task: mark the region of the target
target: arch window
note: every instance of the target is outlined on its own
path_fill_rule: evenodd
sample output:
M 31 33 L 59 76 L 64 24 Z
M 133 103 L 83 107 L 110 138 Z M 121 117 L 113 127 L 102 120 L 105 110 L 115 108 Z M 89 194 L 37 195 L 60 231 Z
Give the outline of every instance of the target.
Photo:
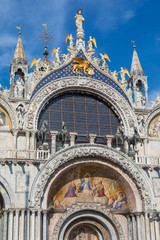
M 79 135 L 87 135 L 90 133 L 98 134 L 96 136 L 113 135 L 116 133 L 117 127 L 121 124 L 118 118 L 109 105 L 108 105 L 103 101 L 93 96 L 84 94 L 66 94 L 55 98 L 51 99 L 40 113 L 38 125 L 38 129 L 40 129 L 44 120 L 48 120 L 48 131 L 57 131 L 61 130 L 62 126 L 62 122 L 64 121 L 69 132 L 75 132 Z

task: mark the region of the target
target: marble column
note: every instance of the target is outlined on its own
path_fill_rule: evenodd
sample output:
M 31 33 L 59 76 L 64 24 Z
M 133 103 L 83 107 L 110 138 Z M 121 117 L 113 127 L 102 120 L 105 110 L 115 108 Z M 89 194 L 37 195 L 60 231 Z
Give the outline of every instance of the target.
M 14 240 L 19 240 L 19 210 L 16 210 L 15 212 L 15 216 L 14 229 Z
M 98 135 L 94 134 L 90 134 L 88 135 L 90 143 L 90 144 L 94 144 L 95 142 L 96 136 Z
M 132 219 L 132 238 L 133 240 L 137 240 L 137 231 L 136 226 L 135 215 L 133 214 L 130 215 Z
M 43 240 L 47 240 L 47 210 L 43 210 Z
M 32 223 L 31 228 L 31 232 L 32 236 L 31 234 L 31 240 L 35 240 L 35 218 L 36 210 L 33 209 L 32 212 L 32 216 L 31 225 Z
M 13 144 L 13 150 L 15 150 L 14 154 L 12 154 L 14 155 L 9 157 L 17 158 L 17 141 L 18 131 L 13 131 L 13 137 L 14 135 Z
M 33 151 L 31 157 L 31 158 L 35 159 L 36 157 L 36 153 L 34 151 L 36 151 L 36 132 L 38 131 L 32 131 L 31 134 L 30 148 L 30 150 L 32 150 Z
M 151 220 L 153 217 L 153 213 L 149 213 L 150 225 L 151 236 L 151 240 L 156 240 L 155 235 L 155 227 L 154 224 L 155 226 L 154 221 L 151 221 Z
M 56 152 L 56 137 L 58 133 L 58 131 L 50 131 L 51 137 L 51 153 L 53 156 Z
M 141 215 L 141 230 L 142 240 L 144 239 L 148 239 L 146 237 L 146 228 L 145 221 L 145 217 L 144 213 L 142 214 Z
M 75 141 L 77 134 L 76 132 L 71 132 L 69 133 L 70 141 L 70 146 L 71 146 L 75 145 Z
M 6 240 L 7 239 L 7 235 L 8 221 L 8 210 L 3 210 L 3 221 L 2 230 L 3 228 L 2 236 L 2 240 Z
M 38 210 L 37 215 L 37 235 L 36 240 L 41 240 L 41 229 L 42 231 L 41 226 L 41 210 Z
M 25 222 L 25 210 L 23 209 L 21 210 L 20 223 L 20 235 L 19 240 L 24 240 L 24 236 Z
M 145 93 L 146 103 L 146 107 L 148 107 L 148 87 L 145 87 Z
M 130 215 L 125 216 L 127 217 L 128 227 L 128 240 L 132 240 L 132 227 Z
M 145 214 L 145 219 L 146 233 L 146 240 L 151 240 L 150 235 L 150 225 L 147 211 Z
M 30 238 L 30 211 L 28 208 L 26 216 L 26 240 L 29 240 Z
M 8 234 L 8 240 L 13 240 L 13 226 L 14 214 L 14 210 L 10 209 L 9 210 L 9 219 Z
M 26 149 L 27 151 L 26 158 L 30 159 L 28 158 L 30 158 L 29 154 L 30 146 L 30 133 L 28 130 L 26 133 Z
M 111 149 L 112 145 L 112 140 L 113 136 L 111 135 L 106 135 L 107 143 L 107 147 L 110 147 Z
M 147 156 L 148 154 L 147 143 L 147 139 L 145 137 L 143 140 L 144 152 L 144 156 Z M 147 163 L 146 162 L 146 164 L 147 164 Z
M 160 233 L 159 222 L 155 221 L 155 228 L 156 240 L 160 240 Z M 159 216 L 159 214 L 157 214 L 157 219 Z
M 136 225 L 137 229 L 137 234 L 138 240 L 142 240 L 141 235 L 141 228 L 140 217 L 141 213 L 135 213 L 136 219 L 136 223 L 137 227 Z

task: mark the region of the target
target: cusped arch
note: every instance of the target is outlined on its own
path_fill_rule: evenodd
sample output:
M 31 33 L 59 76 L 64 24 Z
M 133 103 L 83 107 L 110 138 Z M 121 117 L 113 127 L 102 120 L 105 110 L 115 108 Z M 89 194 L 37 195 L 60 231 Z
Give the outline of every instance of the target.
M 126 135 L 129 135 L 133 126 L 136 125 L 136 119 L 134 113 L 130 104 L 121 94 L 110 86 L 100 81 L 88 78 L 76 77 L 72 77 L 70 78 L 62 78 L 55 81 L 47 84 L 39 91 L 34 95 L 32 99 L 28 110 L 27 123 L 29 129 L 37 129 L 38 119 L 39 115 L 41 111 L 50 99 L 54 97 L 54 98 L 65 93 L 74 92 L 84 93 L 93 95 L 99 98 L 113 106 L 114 110 L 119 116 L 122 120 L 125 130 Z
M 14 196 L 12 191 L 7 181 L 1 176 L 0 177 L 0 191 L 4 201 L 5 208 L 7 209 L 13 207 L 14 207 Z
M 141 197 L 143 204 L 142 209 L 151 209 L 151 201 L 154 202 L 154 196 L 152 190 L 150 189 L 146 179 L 142 172 L 133 161 L 124 154 L 114 149 L 94 144 L 82 144 L 80 145 L 76 145 L 60 151 L 52 158 L 48 160 L 41 170 L 37 175 L 32 186 L 30 194 L 30 200 L 31 206 L 40 207 L 44 198 L 44 194 L 48 186 L 49 182 L 53 179 L 57 177 L 57 175 L 60 171 L 60 169 L 64 169 L 65 165 L 67 166 L 72 165 L 77 161 L 80 163 L 91 161 L 95 161 L 97 158 L 101 163 L 103 162 L 119 168 L 120 169 L 129 176 L 128 182 L 130 181 L 134 183 L 138 192 Z M 140 206 L 138 210 L 142 210 Z
M 1 107 L 3 108 L 5 112 L 7 112 L 8 115 L 10 119 L 11 123 L 12 129 L 15 129 L 16 127 L 16 114 L 14 108 L 8 103 L 8 99 L 4 96 L 1 95 L 0 98 L 0 107 Z

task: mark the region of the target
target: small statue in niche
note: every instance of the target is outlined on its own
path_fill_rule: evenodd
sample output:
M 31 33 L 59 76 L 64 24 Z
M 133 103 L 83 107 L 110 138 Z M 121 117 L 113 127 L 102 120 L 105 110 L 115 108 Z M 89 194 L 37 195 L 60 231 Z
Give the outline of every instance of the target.
M 18 76 L 18 78 L 16 82 L 15 81 L 14 92 L 14 97 L 23 98 L 24 96 L 24 82 L 22 77 L 20 76 Z
M 26 113 L 24 106 L 21 104 L 20 103 L 16 109 L 18 120 L 19 129 L 22 130 L 23 130 L 24 124 L 24 117 Z
M 47 129 L 48 124 L 47 120 L 44 120 L 40 129 L 37 133 L 37 140 L 42 142 L 42 144 L 46 143 L 46 139 L 48 134 Z
M 137 94 L 137 106 L 143 106 L 144 107 L 146 102 L 146 98 L 143 96 L 143 92 L 137 87 L 136 92 L 137 92 L 136 96 Z
M 62 122 L 62 129 L 58 132 L 57 137 L 57 139 L 59 142 L 59 144 L 60 142 L 63 148 L 64 146 L 67 142 L 68 135 L 68 131 L 66 127 L 65 122 Z

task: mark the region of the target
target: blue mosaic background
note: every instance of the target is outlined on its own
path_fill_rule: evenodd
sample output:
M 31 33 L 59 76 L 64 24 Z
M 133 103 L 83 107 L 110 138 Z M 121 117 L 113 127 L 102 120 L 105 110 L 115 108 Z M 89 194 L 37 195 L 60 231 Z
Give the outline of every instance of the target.
M 73 72 L 73 66 L 75 63 L 74 64 L 73 61 L 66 66 L 62 69 L 56 71 L 52 73 L 48 76 L 41 80 L 34 90 L 32 97 L 45 85 L 48 84 L 48 83 L 60 78 L 72 76 L 78 76 L 78 74 L 74 73 Z M 130 103 L 127 96 L 126 95 L 123 91 L 114 81 L 107 77 L 96 69 L 91 63 L 90 65 L 90 69 L 91 67 L 94 71 L 94 74 L 92 75 L 84 74 L 84 72 L 83 71 L 78 69 L 79 73 L 80 71 L 80 76 L 82 76 L 92 78 L 103 82 L 107 84 L 118 91 L 126 100 L 129 104 L 131 104 Z M 82 50 L 80 50 L 76 57 L 82 57 L 86 59 L 87 60 Z

